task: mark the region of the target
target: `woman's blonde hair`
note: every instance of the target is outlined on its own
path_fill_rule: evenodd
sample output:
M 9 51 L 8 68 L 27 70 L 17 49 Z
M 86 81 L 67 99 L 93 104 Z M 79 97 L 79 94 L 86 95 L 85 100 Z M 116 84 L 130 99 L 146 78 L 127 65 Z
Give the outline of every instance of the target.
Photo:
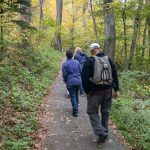
M 75 52 L 76 53 L 77 51 L 81 51 L 83 50 L 79 47 L 76 47 Z

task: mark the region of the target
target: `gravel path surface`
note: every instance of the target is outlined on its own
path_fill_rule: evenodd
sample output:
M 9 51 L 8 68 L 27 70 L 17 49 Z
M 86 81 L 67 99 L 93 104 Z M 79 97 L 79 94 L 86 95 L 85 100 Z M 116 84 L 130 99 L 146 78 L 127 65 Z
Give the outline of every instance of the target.
M 90 125 L 89 119 L 86 113 L 86 104 L 87 102 L 86 97 L 80 97 L 79 117 L 76 118 L 71 116 L 71 106 L 70 99 L 65 98 L 65 86 L 63 82 L 61 76 L 61 72 L 56 79 L 56 80 L 55 84 L 52 89 L 51 94 L 48 98 L 47 108 L 47 112 L 46 112 L 48 120 L 46 122 L 48 129 L 46 136 L 42 141 L 42 143 L 43 149 L 50 150 L 126 150 L 128 149 L 125 145 L 121 144 L 117 137 L 114 133 L 112 128 L 110 127 L 109 137 L 106 143 L 99 145 L 96 142 L 95 137 Z

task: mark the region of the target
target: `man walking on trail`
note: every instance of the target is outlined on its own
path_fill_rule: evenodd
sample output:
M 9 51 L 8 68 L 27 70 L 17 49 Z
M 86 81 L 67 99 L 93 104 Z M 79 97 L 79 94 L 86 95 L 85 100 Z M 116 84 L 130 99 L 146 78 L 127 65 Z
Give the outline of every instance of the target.
M 102 51 L 101 53 L 100 45 L 97 43 L 93 43 L 90 47 L 90 52 L 92 56 L 88 58 L 83 67 L 82 72 L 82 82 L 84 90 L 87 95 L 87 112 L 89 116 L 91 124 L 92 127 L 94 132 L 97 137 L 97 142 L 99 143 L 103 143 L 107 140 L 108 136 L 108 129 L 109 113 L 111 108 L 112 98 L 112 89 L 114 89 L 113 96 L 116 99 L 119 95 L 119 86 L 116 68 L 115 65 L 111 59 L 106 56 Z M 99 110 L 101 114 L 101 118 L 99 115 Z
M 67 61 L 63 64 L 62 69 L 62 73 L 64 82 L 65 82 L 70 95 L 72 107 L 72 115 L 75 117 L 79 116 L 78 115 L 78 109 L 79 101 L 78 92 L 80 87 L 81 81 L 81 70 L 80 65 L 78 61 L 72 59 L 73 56 L 73 52 L 69 50 L 69 51 L 66 52 Z

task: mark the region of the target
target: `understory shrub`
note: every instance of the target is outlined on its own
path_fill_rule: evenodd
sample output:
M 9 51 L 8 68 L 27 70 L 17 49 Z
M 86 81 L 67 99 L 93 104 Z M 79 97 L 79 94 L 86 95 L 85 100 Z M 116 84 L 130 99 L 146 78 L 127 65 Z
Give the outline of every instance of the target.
M 34 132 L 38 132 L 39 124 L 37 120 L 36 120 L 38 108 L 42 102 L 43 97 L 46 93 L 46 89 L 50 86 L 54 79 L 58 71 L 60 65 L 61 53 L 56 50 L 53 50 L 48 44 L 44 43 L 39 46 L 36 46 L 33 50 L 30 46 L 27 48 L 19 48 L 15 50 L 15 52 L 8 57 L 3 60 L 0 65 L 0 103 L 1 115 L 0 113 L 1 119 L 1 123 L 2 127 L 0 131 L 0 135 L 2 140 L 1 144 L 3 149 L 8 150 L 28 150 L 30 146 L 34 144 L 34 140 L 29 135 Z
M 144 150 L 150 150 L 150 98 L 150 76 L 148 73 L 135 71 L 129 71 L 125 72 L 122 72 L 121 75 L 120 80 L 121 92 L 121 96 L 117 99 L 119 100 L 114 100 L 113 103 L 111 117 L 113 121 L 118 127 L 118 128 L 124 136 L 128 143 L 129 142 L 135 149 Z

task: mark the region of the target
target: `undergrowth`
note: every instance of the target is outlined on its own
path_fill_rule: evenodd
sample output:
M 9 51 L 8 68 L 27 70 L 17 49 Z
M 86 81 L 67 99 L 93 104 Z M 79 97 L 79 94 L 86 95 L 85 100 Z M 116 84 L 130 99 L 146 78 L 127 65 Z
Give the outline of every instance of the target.
M 111 117 L 118 127 L 118 128 L 124 136 L 128 143 L 130 143 L 133 147 L 133 148 L 141 150 L 150 150 L 150 85 L 150 74 L 138 71 L 128 71 L 126 72 L 122 72 L 121 74 L 120 81 L 121 91 L 121 95 L 118 99 L 113 101 L 113 105 L 112 110 Z
M 1 62 L 0 69 L 0 94 L 1 126 L 0 134 L 1 144 L 2 149 L 7 150 L 29 150 L 30 146 L 34 144 L 34 140 L 31 138 L 30 134 L 38 132 L 39 124 L 37 120 L 36 120 L 38 108 L 42 101 L 43 97 L 46 93 L 46 90 L 51 84 L 58 71 L 60 64 L 61 53 L 56 50 L 51 49 L 46 42 L 40 43 L 39 41 L 33 51 L 31 45 L 27 48 L 19 48 L 14 51 L 11 55 Z

